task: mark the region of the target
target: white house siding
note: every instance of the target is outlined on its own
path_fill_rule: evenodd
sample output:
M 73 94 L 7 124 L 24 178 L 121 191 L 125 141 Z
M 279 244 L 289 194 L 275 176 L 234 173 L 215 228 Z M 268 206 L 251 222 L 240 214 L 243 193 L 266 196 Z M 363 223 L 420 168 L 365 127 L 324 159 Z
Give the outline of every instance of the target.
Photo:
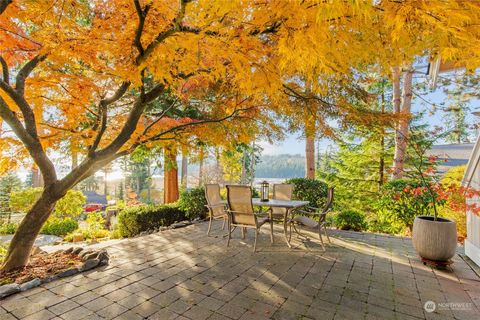
M 478 265 L 480 266 L 480 217 L 471 212 L 467 212 L 467 238 L 465 241 L 465 254 Z M 480 137 L 474 147 L 468 163 L 462 183 L 465 186 L 480 190 Z M 475 203 L 480 206 L 480 200 L 477 196 L 467 200 L 468 203 Z

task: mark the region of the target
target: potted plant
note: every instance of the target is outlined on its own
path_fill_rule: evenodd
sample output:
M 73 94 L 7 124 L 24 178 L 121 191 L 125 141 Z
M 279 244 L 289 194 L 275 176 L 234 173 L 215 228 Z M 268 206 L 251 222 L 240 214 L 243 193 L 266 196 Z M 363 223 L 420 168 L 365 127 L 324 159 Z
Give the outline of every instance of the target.
M 467 190 L 461 186 L 457 185 L 444 185 L 440 182 L 437 167 L 439 160 L 436 156 L 426 156 L 427 151 L 431 148 L 434 140 L 429 140 L 424 137 L 419 138 L 412 134 L 412 143 L 411 147 L 414 158 L 410 160 L 411 168 L 407 175 L 419 183 L 413 188 L 406 188 L 404 192 L 424 202 L 424 208 L 427 208 L 421 214 L 416 216 L 413 222 L 412 237 L 413 245 L 419 256 L 426 260 L 437 262 L 448 262 L 455 254 L 457 246 L 457 230 L 455 221 L 439 216 L 439 208 L 443 206 L 447 206 L 452 210 L 465 212 L 467 205 L 464 199 L 479 193 L 474 190 Z

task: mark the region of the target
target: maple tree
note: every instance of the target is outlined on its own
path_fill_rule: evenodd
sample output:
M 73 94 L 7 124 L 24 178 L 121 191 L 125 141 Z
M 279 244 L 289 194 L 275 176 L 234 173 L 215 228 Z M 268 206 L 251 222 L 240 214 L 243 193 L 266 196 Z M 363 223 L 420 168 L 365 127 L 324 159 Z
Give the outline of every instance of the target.
M 327 117 L 367 123 L 380 116 L 360 108 L 352 108 L 350 97 L 359 73 L 372 70 L 391 77 L 391 68 L 409 66 L 416 57 L 428 54 L 463 63 L 471 70 L 480 64 L 478 23 L 480 12 L 479 3 L 460 1 L 299 1 L 216 1 L 198 0 L 144 1 L 138 0 L 92 1 L 0 0 L 0 50 L 2 77 L 0 84 L 0 116 L 6 124 L 1 138 L 3 170 L 31 158 L 43 176 L 45 190 L 23 220 L 10 245 L 2 270 L 9 270 L 26 265 L 35 238 L 57 201 L 71 188 L 117 158 L 127 155 L 140 146 L 167 145 L 174 140 L 188 141 L 190 136 L 215 144 L 248 143 L 261 126 L 275 127 L 268 110 L 295 116 L 302 104 L 287 108 L 282 104 L 288 99 L 285 90 L 311 103 L 317 130 L 328 131 Z M 72 150 L 72 170 L 60 178 L 50 156 L 68 147 Z M 295 87 L 297 79 L 310 84 L 308 92 Z M 322 96 L 334 99 L 322 102 Z
M 262 30 L 255 27 L 245 27 L 243 13 L 240 7 L 230 19 L 225 19 L 225 14 L 233 8 L 220 3 L 200 3 L 188 1 L 173 1 L 169 3 L 149 2 L 144 4 L 136 1 L 99 2 L 67 1 L 58 4 L 47 1 L 18 1 L 8 6 L 0 18 L 3 78 L 0 82 L 0 115 L 14 133 L 1 136 L 8 149 L 18 150 L 17 159 L 30 156 L 41 171 L 44 182 L 43 193 L 22 221 L 9 248 L 2 270 L 11 270 L 26 265 L 35 238 L 57 201 L 72 187 L 112 161 L 131 152 L 137 147 L 174 139 L 194 127 L 204 127 L 216 122 L 232 121 L 239 115 L 254 116 L 253 99 L 198 105 L 183 102 L 183 110 L 195 109 L 194 117 L 173 112 L 180 107 L 170 101 L 172 94 L 179 99 L 195 102 L 195 96 L 200 96 L 221 80 L 223 92 L 248 92 L 253 98 L 257 90 L 255 81 L 265 76 L 261 59 L 267 45 L 260 37 Z M 72 141 L 76 141 L 81 158 L 78 164 L 65 177 L 59 178 L 49 153 Z M 253 62 L 257 68 L 249 67 Z

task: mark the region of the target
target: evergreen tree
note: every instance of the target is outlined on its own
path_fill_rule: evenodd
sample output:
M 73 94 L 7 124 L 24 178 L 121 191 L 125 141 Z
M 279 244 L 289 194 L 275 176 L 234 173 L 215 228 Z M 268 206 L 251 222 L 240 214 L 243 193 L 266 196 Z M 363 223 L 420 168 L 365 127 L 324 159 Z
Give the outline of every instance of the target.
M 11 217 L 12 211 L 10 205 L 10 198 L 12 191 L 16 191 L 22 187 L 22 183 L 20 179 L 14 174 L 8 174 L 0 177 L 0 214 L 2 218 L 7 220 L 7 224 L 11 222 Z
M 447 111 L 443 118 L 448 134 L 445 139 L 449 143 L 470 143 L 470 129 L 468 124 L 466 120 L 466 113 L 470 111 L 467 104 L 458 102 L 460 103 L 450 105 L 445 111 Z
M 317 172 L 317 176 L 336 188 L 336 206 L 340 209 L 349 209 L 353 208 L 368 213 L 373 212 L 376 199 L 382 186 L 386 181 L 386 168 L 393 166 L 394 140 L 395 132 L 385 122 L 380 122 L 351 126 L 342 133 L 339 151 L 334 155 L 326 154 L 322 165 L 322 169 Z M 388 81 L 384 79 L 378 79 L 373 76 L 371 81 L 366 81 L 365 89 L 375 98 L 368 106 L 360 106 L 371 111 L 380 113 L 380 118 L 393 110 L 392 101 L 392 93 L 389 89 Z

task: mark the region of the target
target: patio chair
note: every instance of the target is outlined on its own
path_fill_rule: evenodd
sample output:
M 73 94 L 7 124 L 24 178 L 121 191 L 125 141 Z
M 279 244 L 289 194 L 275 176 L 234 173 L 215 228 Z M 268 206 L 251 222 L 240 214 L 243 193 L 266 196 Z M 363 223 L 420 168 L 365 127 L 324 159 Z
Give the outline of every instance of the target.
M 271 236 L 271 241 L 273 244 L 273 222 L 267 217 L 262 217 L 258 216 L 254 209 L 252 202 L 252 191 L 250 186 L 234 185 L 227 185 L 228 217 L 228 235 L 227 246 L 229 246 L 231 235 L 236 227 L 240 227 L 242 232 L 242 238 L 244 238 L 246 229 L 249 228 L 255 229 L 254 252 L 256 252 L 256 247 L 259 230 L 265 223 L 270 222 Z
M 295 210 L 292 214 L 292 218 L 290 221 L 290 237 L 291 239 L 292 226 L 297 234 L 307 238 L 307 237 L 299 232 L 296 225 L 305 226 L 314 229 L 318 229 L 318 234 L 323 250 L 325 250 L 325 248 L 321 233 L 323 229 L 327 238 L 329 243 L 331 243 L 330 239 L 327 232 L 327 223 L 326 219 L 327 213 L 331 210 L 333 202 L 334 196 L 334 188 L 329 188 L 327 192 L 327 200 L 325 205 L 322 209 L 311 207 L 306 207 L 305 209 L 301 209 Z M 318 220 L 310 218 L 308 217 L 318 217 Z
M 274 184 L 273 187 L 273 199 L 278 200 L 292 200 L 294 185 L 290 184 Z M 272 208 L 271 209 L 271 216 L 274 221 L 283 221 L 284 218 L 287 211 L 287 208 L 274 207 Z
M 228 216 L 226 210 L 226 205 L 222 201 L 220 194 L 220 188 L 219 184 L 205 184 L 205 195 L 207 202 L 206 206 L 209 211 L 209 223 L 207 233 L 207 237 L 209 234 L 211 229 L 212 221 L 217 220 L 223 219 L 222 230 L 225 230 L 225 225 L 228 220 Z

